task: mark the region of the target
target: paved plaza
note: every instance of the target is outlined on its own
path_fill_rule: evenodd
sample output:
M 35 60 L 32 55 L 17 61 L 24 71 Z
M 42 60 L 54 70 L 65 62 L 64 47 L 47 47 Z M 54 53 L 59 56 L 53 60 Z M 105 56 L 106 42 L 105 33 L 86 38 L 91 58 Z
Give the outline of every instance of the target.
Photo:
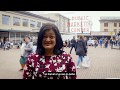
M 99 47 L 95 48 L 91 46 L 89 46 L 88 49 L 88 55 L 91 61 L 91 67 L 87 69 L 82 67 L 79 69 L 77 69 L 77 79 L 108 79 L 115 78 L 119 79 L 120 77 L 120 50 L 116 49 L 111 49 L 109 46 L 106 50 L 106 48 L 102 48 L 98 46 Z M 24 73 L 18 70 L 21 68 L 19 63 L 20 55 L 20 49 L 12 49 L 4 51 L 5 50 L 0 49 L 0 79 L 22 79 L 22 73 Z M 78 56 L 75 55 L 75 53 L 74 48 L 71 55 L 75 63 L 76 64 L 77 64 L 77 60 Z M 70 50 L 69 48 L 65 48 L 65 50 L 68 54 Z

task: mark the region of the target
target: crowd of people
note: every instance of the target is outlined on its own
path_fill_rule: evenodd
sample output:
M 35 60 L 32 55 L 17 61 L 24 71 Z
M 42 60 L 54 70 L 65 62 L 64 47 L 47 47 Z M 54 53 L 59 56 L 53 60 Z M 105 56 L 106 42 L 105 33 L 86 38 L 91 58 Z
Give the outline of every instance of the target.
M 0 43 L 0 48 L 4 50 L 5 52 L 5 50 L 9 50 L 9 49 L 13 48 L 13 42 L 10 42 L 8 38 L 7 37 L 5 41 L 4 42 L 1 38 Z

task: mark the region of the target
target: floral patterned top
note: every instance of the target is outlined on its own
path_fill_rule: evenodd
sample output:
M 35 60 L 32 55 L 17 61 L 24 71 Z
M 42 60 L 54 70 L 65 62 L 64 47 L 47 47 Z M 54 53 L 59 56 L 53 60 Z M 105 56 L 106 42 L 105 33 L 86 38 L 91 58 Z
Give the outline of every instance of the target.
M 33 54 L 29 55 L 28 59 L 25 66 L 23 75 L 23 79 L 76 79 L 76 68 L 71 56 L 65 52 L 64 51 L 61 55 L 45 56 L 40 55 L 36 54 Z

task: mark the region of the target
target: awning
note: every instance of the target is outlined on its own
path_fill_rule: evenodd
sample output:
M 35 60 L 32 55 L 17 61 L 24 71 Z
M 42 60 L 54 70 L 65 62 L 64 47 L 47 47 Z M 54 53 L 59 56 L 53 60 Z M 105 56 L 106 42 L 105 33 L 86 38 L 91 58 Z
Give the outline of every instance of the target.
M 19 30 L 11 30 L 7 29 L 9 30 L 4 29 L 0 29 L 0 32 L 29 32 L 31 31 Z

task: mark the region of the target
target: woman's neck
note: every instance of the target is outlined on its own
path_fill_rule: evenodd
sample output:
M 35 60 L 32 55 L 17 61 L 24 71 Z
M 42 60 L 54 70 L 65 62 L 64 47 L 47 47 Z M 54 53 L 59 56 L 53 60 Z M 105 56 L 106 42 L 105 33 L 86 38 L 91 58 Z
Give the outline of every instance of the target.
M 50 56 L 54 55 L 53 50 L 45 50 L 45 56 Z

